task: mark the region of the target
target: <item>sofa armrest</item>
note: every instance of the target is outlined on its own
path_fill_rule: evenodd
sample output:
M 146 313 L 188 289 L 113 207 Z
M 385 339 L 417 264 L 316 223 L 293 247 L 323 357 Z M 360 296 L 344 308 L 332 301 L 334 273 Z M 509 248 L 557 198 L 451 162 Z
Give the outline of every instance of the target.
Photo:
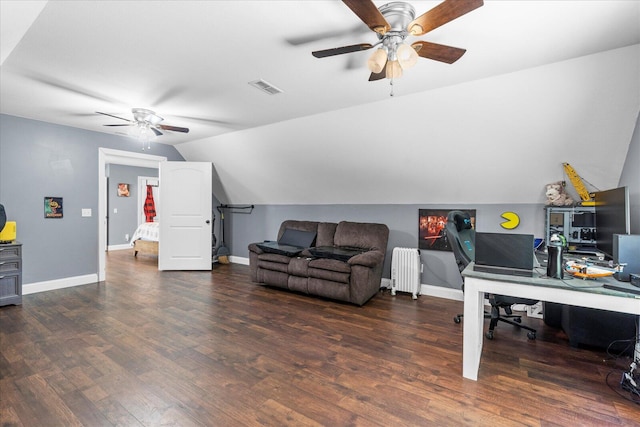
M 260 254 L 264 253 L 264 251 L 256 245 L 261 242 L 257 242 L 259 243 L 252 243 L 248 245 L 248 248 L 250 252 L 253 252 L 259 255 Z
M 384 260 L 384 253 L 378 250 L 371 250 L 352 257 L 347 261 L 349 265 L 360 265 L 373 268 L 377 265 L 381 264 Z

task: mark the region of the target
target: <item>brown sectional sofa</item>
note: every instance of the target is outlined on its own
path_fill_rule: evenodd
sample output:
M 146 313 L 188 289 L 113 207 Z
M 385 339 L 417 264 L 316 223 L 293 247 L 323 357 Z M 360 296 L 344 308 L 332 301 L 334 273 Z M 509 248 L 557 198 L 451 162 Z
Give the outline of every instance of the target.
M 339 223 L 287 220 L 281 224 L 278 234 L 279 240 L 287 229 L 317 232 L 314 247 L 360 248 L 362 252 L 346 260 L 314 257 L 309 248 L 294 256 L 266 252 L 255 243 L 249 245 L 251 279 L 255 282 L 300 292 L 362 305 L 379 291 L 389 232 L 388 228 L 385 224 L 351 222 L 343 221 Z

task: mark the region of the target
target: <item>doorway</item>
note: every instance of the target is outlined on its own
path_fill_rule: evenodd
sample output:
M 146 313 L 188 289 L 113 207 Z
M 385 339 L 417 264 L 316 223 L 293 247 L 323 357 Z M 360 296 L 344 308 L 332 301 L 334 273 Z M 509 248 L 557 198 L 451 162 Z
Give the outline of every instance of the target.
M 145 223 L 147 219 L 145 215 L 144 208 L 145 201 L 147 197 L 147 186 L 151 185 L 153 199 L 155 204 L 156 211 L 158 211 L 159 205 L 159 193 L 158 189 L 159 185 L 159 178 L 157 177 L 138 176 L 137 189 L 138 194 L 137 207 L 137 225 Z
M 104 281 L 106 277 L 106 272 L 105 274 L 107 241 L 106 237 L 107 219 L 107 180 L 106 169 L 108 164 L 114 164 L 152 168 L 158 169 L 161 162 L 167 161 L 167 157 L 103 148 L 99 148 L 98 180 L 99 184 L 98 227 L 98 281 Z

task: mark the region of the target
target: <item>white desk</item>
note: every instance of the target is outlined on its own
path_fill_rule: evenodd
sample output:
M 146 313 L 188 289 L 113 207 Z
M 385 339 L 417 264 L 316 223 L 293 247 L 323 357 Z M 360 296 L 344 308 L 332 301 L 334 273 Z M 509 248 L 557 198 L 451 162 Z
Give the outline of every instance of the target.
M 465 278 L 464 303 L 463 352 L 463 377 L 477 381 L 482 351 L 484 332 L 484 293 L 491 293 L 502 295 L 536 299 L 545 301 L 632 314 L 640 315 L 640 296 L 629 293 L 620 292 L 603 288 L 597 285 L 602 284 L 604 279 L 582 281 L 581 279 L 562 280 L 543 278 L 529 278 L 478 272 L 473 271 L 473 263 L 470 263 L 462 273 Z M 606 279 L 618 285 L 622 284 L 611 278 Z

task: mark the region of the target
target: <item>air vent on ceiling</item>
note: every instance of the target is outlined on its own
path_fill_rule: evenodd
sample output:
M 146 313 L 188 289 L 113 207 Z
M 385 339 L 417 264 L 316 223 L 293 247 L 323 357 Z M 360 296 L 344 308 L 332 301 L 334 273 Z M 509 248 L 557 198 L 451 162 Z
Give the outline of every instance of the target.
M 267 82 L 261 79 L 249 82 L 249 84 L 268 94 L 273 95 L 278 94 L 283 92 L 282 90 Z

